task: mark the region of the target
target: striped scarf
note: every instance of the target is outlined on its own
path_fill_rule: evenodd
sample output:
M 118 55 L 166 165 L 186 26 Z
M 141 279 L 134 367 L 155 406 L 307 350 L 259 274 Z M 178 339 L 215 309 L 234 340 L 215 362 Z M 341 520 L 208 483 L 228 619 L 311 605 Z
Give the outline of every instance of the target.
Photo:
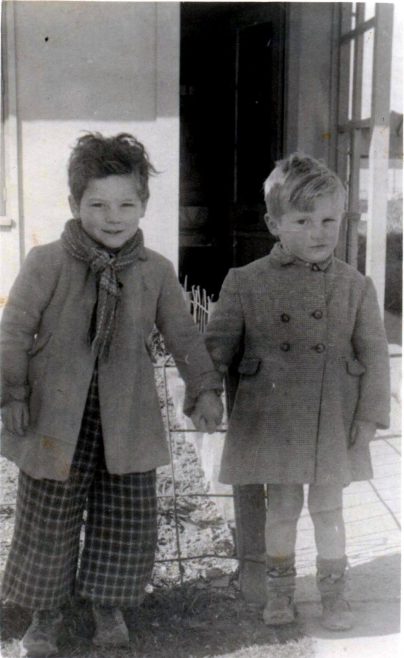
M 125 243 L 119 251 L 111 253 L 93 240 L 87 235 L 82 226 L 81 220 L 71 219 L 66 224 L 61 237 L 63 246 L 74 258 L 87 263 L 97 280 L 97 296 L 88 333 L 89 344 L 98 357 L 107 358 L 115 327 L 118 304 L 121 296 L 122 284 L 117 277 L 117 273 L 134 263 L 139 257 L 143 249 L 143 234 L 139 228 L 135 235 Z

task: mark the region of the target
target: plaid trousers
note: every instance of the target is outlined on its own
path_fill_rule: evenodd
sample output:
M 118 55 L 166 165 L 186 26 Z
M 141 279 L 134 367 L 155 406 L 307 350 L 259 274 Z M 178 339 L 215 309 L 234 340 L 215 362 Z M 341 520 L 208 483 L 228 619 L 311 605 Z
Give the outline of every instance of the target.
M 74 593 L 95 603 L 124 607 L 137 605 L 142 602 L 153 568 L 157 537 L 156 471 L 115 475 L 108 473 L 105 464 L 99 404 L 97 368 L 90 385 L 78 441 L 68 480 L 64 482 L 34 479 L 21 471 L 19 475 L 14 533 L 3 580 L 2 595 L 5 600 L 30 609 L 49 609 L 62 606 Z M 80 539 L 84 517 L 84 545 L 80 556 Z

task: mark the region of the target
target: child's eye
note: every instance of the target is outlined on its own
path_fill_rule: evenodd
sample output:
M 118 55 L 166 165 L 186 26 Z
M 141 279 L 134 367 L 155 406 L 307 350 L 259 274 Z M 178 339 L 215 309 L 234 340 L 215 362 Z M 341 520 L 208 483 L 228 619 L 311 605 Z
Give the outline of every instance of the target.
M 304 218 L 302 218 L 297 220 L 297 224 L 303 226 L 307 223 L 307 220 Z
M 325 223 L 332 223 L 336 221 L 334 218 L 326 218 L 322 221 Z
M 135 205 L 136 204 L 132 203 L 126 202 L 128 203 L 124 203 L 123 202 L 122 207 L 135 207 Z
M 103 204 L 100 202 L 93 202 L 92 204 L 91 202 L 91 207 L 97 208 L 102 207 Z

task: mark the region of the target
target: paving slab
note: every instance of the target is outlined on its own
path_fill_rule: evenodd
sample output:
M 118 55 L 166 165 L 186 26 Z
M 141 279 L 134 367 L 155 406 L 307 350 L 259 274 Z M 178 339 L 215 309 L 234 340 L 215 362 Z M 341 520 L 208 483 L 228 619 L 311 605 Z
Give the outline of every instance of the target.
M 400 631 L 400 605 L 398 600 L 381 601 L 352 603 L 352 608 L 355 618 L 355 627 L 351 631 L 337 634 L 329 632 L 322 628 L 319 622 L 320 606 L 313 604 L 301 604 L 300 610 L 304 617 L 304 630 L 312 638 L 312 647 L 315 658 L 397 658 L 402 655 L 400 647 L 401 642 Z

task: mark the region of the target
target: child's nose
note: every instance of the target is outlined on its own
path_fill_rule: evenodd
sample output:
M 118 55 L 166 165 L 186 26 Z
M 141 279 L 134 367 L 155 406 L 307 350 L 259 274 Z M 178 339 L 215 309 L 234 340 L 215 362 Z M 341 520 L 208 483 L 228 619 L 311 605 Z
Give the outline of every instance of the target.
M 324 236 L 324 228 L 321 223 L 320 225 L 312 225 L 311 228 L 310 232 L 311 236 L 312 239 L 317 240 Z
M 121 220 L 119 210 L 112 207 L 110 207 L 107 212 L 106 215 L 106 221 L 109 223 L 119 223 Z

